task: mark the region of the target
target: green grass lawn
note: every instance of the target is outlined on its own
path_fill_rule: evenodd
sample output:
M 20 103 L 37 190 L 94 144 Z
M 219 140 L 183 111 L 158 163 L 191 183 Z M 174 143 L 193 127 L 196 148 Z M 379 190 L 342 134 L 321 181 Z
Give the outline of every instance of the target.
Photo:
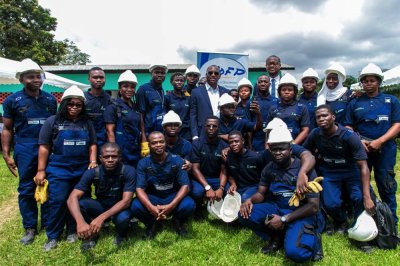
M 273 256 L 265 256 L 258 251 L 265 244 L 249 230 L 227 225 L 211 218 L 204 221 L 192 221 L 187 238 L 181 238 L 176 235 L 169 223 L 164 227 L 164 231 L 153 240 L 143 240 L 144 229 L 142 225 L 132 228 L 129 240 L 117 249 L 113 244 L 113 228 L 103 231 L 96 247 L 92 251 L 85 253 L 80 253 L 80 243 L 69 244 L 62 240 L 56 249 L 47 253 L 41 251 L 46 240 L 45 232 L 41 231 L 33 244 L 29 246 L 23 246 L 19 244 L 19 240 L 23 233 L 19 212 L 16 208 L 12 213 L 5 214 L 0 211 L 1 220 L 6 215 L 11 215 L 11 219 L 6 222 L 0 223 L 0 265 L 154 265 L 258 265 L 288 265 L 293 264 L 284 258 L 282 251 Z M 325 256 L 324 260 L 316 265 L 400 265 L 400 254 L 397 250 L 387 251 L 375 249 L 374 253 L 368 255 L 361 252 L 351 245 L 347 238 L 338 235 L 330 236 L 323 235 L 323 244 Z M 0 210 L 3 210 L 5 206 L 17 200 L 15 194 L 18 179 L 11 177 L 2 159 L 0 165 Z M 400 169 L 398 164 L 395 171 L 400 175 Z

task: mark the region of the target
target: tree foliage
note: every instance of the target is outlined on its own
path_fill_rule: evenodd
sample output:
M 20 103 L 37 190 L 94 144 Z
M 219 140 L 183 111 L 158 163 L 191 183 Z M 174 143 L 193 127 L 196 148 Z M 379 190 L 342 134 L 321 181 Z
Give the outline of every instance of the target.
M 74 43 L 68 40 L 60 41 L 54 39 L 54 32 L 57 26 L 57 19 L 50 15 L 50 10 L 44 8 L 39 5 L 37 0 L 0 0 L 0 56 L 19 61 L 25 58 L 30 58 L 40 64 L 58 64 L 63 62 L 67 62 L 71 64 L 83 64 L 90 62 L 89 55 L 81 52 Z M 72 58 L 77 58 L 79 61 L 73 61 Z M 72 52 L 72 57 L 68 54 Z

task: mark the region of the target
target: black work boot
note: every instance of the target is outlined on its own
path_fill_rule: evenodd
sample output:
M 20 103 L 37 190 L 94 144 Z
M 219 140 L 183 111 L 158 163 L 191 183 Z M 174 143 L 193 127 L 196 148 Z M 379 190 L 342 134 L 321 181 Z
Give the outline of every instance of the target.
M 276 253 L 282 246 L 282 241 L 277 238 L 273 238 L 268 244 L 261 249 L 261 252 L 266 255 L 268 255 Z
M 36 229 L 30 228 L 32 229 L 26 229 L 24 236 L 20 239 L 20 243 L 24 245 L 28 245 L 33 243 L 34 240 L 37 233 Z
M 161 227 L 161 226 L 160 222 L 156 221 L 157 222 L 154 222 L 152 226 L 147 228 L 144 236 L 145 239 L 154 239 L 159 231 Z
M 176 231 L 179 236 L 184 237 L 188 235 L 188 232 L 185 226 L 183 221 L 179 220 L 179 219 L 174 217 L 173 219 L 173 223 Z
M 316 233 L 317 234 L 318 248 L 319 248 L 312 258 L 312 261 L 320 261 L 322 260 L 324 256 L 323 254 L 322 239 L 321 235 L 322 234 Z

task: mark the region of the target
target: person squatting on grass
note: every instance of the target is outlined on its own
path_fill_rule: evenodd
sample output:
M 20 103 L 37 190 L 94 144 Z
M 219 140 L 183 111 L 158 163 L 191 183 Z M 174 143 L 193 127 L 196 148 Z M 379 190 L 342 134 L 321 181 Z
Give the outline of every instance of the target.
M 101 147 L 100 157 L 101 165 L 86 171 L 70 195 L 67 202 L 69 210 L 77 224 L 77 233 L 80 238 L 85 240 L 82 243 L 82 252 L 95 246 L 98 235 L 105 222 L 111 219 L 115 225 L 116 235 L 114 243 L 117 247 L 126 239 L 132 214 L 131 215 L 130 207 L 135 190 L 136 174 L 134 167 L 122 163 L 122 153 L 120 147 L 115 143 L 106 143 Z M 92 185 L 94 185 L 94 192 L 96 199 L 90 197 Z
M 323 257 L 319 234 L 324 229 L 325 219 L 319 210 L 319 191 L 310 193 L 310 182 L 316 186 L 314 166 L 324 177 L 321 203 L 336 222 L 349 224 L 348 217 L 335 212 L 343 203 L 335 200 L 338 193 L 347 194 L 331 185 L 331 172 L 337 175 L 340 170 L 354 173 L 359 161 L 365 161 L 367 157 L 358 146 L 366 149 L 370 171 L 373 167 L 382 201 L 388 203 L 397 222 L 395 193 L 398 186 L 394 178 L 396 146 L 394 139 L 400 132 L 400 103 L 396 98 L 379 92 L 383 72 L 376 65 L 367 65 L 359 76 L 366 94 L 349 98 L 349 92 L 342 84 L 345 74 L 343 67 L 336 64 L 326 70 L 326 80 L 317 97 L 315 92 L 318 74 L 310 68 L 303 74 L 304 93 L 300 98 L 304 105 L 295 100 L 298 91 L 296 79 L 288 74 L 281 76 L 279 58 L 274 56 L 267 58 L 267 68 L 275 73 L 271 78 L 263 74 L 257 79 L 257 91 L 250 102 L 249 98 L 252 86 L 249 80 L 243 80 L 238 84 L 239 97 L 244 101 L 238 104 L 243 110 L 235 115 L 236 101 L 227 94 L 228 90 L 218 85 L 220 70 L 218 66 L 210 66 L 206 74 L 207 84 L 196 88 L 196 80 L 201 76 L 197 68 L 190 66 L 185 73 L 187 86 L 182 85 L 185 79 L 180 73 L 173 75 L 171 81 L 175 90 L 170 96 L 165 97 L 162 85 L 168 69 L 165 64 L 151 65 L 152 81 L 141 86 L 135 96 L 136 76 L 130 71 L 120 74 L 119 85 L 120 98 L 111 101 L 103 90 L 105 74 L 101 68 L 92 68 L 88 75 L 92 88 L 84 94 L 77 86 L 66 89 L 56 116 L 56 103 L 54 97 L 40 90 L 43 72 L 37 64 L 24 64 L 25 68 L 17 74 L 25 89 L 8 97 L 4 103 L 3 156 L 9 169 L 15 174 L 17 165 L 20 178 L 19 191 L 19 204 L 26 232 L 20 243 L 29 244 L 35 239 L 38 221 L 36 203 L 32 200 L 35 186 L 32 180 L 36 171 L 36 185 L 43 185 L 47 179 L 49 183 L 49 201 L 42 206 L 42 226 L 45 226 L 48 240 L 45 246 L 45 251 L 55 248 L 66 225 L 67 239 L 73 243 L 78 236 L 84 240 L 82 245 L 83 250 L 93 247 L 104 222 L 111 219 L 115 224 L 116 232 L 115 244 L 119 245 L 127 237 L 128 226 L 133 215 L 146 225 L 146 236 L 154 239 L 163 221 L 172 215 L 175 227 L 179 235 L 187 235 L 186 223 L 195 211 L 196 218 L 203 218 L 204 201 L 222 200 L 228 191 L 230 195 L 237 191 L 242 195 L 243 204 L 238 219 L 270 243 L 262 251 L 269 254 L 283 246 L 288 257 L 295 261 L 318 260 Z M 317 121 L 315 121 L 315 105 L 325 103 L 361 136 L 351 133 L 351 143 L 362 143 L 353 149 L 344 149 L 335 155 L 342 156 L 346 162 L 351 157 L 357 162 L 326 171 L 330 148 L 315 143 L 315 138 L 322 138 L 326 119 L 320 113 L 325 110 L 333 118 L 330 109 L 324 106 L 317 109 Z M 356 203 L 356 215 L 365 209 L 370 214 L 374 214 L 372 195 L 368 196 L 368 175 L 364 164 L 358 168 L 362 177 L 352 182 L 342 175 L 340 176 L 345 184 L 351 183 L 359 188 L 357 193 L 352 189 L 350 199 Z M 97 168 L 97 145 L 101 145 L 102 139 L 96 141 L 96 134 L 107 132 L 108 141 L 120 144 L 106 144 L 101 151 L 100 161 L 103 163 Z M 348 131 L 331 119 L 328 124 L 341 132 Z M 96 199 L 92 199 L 85 194 L 94 183 Z M 269 140 L 270 130 L 279 132 L 278 141 Z M 289 145 L 289 139 L 279 139 L 287 135 L 288 127 L 295 144 Z M 77 230 L 65 204 L 69 196 L 68 205 L 77 223 Z M 300 235 L 300 244 L 294 245 L 293 235 Z M 101 128 L 96 133 L 89 119 L 93 117 L 95 125 Z M 11 157 L 11 144 L 14 137 L 14 161 Z M 242 137 L 246 131 L 249 138 L 247 146 Z M 333 141 L 330 137 L 321 144 L 328 144 Z M 269 94 L 272 89 L 279 100 Z M 318 125 L 310 134 L 307 129 Z M 306 148 L 312 149 L 318 160 Z M 104 97 L 105 103 L 95 100 Z M 338 150 L 341 143 L 333 143 Z

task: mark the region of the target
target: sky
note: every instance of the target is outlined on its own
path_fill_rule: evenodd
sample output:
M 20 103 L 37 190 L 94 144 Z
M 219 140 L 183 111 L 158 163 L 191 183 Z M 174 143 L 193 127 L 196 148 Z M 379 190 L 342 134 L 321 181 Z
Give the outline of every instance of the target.
M 400 64 L 400 31 L 399 6 L 397 0 L 316 0 L 200 0 L 149 0 L 143 1 L 121 0 L 108 1 L 80 0 L 59 1 L 53 0 L 39 0 L 39 5 L 51 10 L 51 15 L 57 18 L 58 26 L 55 35 L 58 40 L 69 39 L 75 42 L 82 51 L 89 54 L 93 65 L 124 64 L 146 64 L 165 62 L 169 64 L 196 63 L 197 50 L 210 51 L 248 53 L 250 62 L 265 62 L 266 56 L 274 54 L 280 56 L 282 62 L 296 67 L 295 75 L 299 77 L 308 67 L 314 67 L 323 78 L 323 72 L 333 61 L 344 65 L 348 75 L 358 76 L 360 70 L 369 62 L 377 63 L 382 69 L 390 69 Z

